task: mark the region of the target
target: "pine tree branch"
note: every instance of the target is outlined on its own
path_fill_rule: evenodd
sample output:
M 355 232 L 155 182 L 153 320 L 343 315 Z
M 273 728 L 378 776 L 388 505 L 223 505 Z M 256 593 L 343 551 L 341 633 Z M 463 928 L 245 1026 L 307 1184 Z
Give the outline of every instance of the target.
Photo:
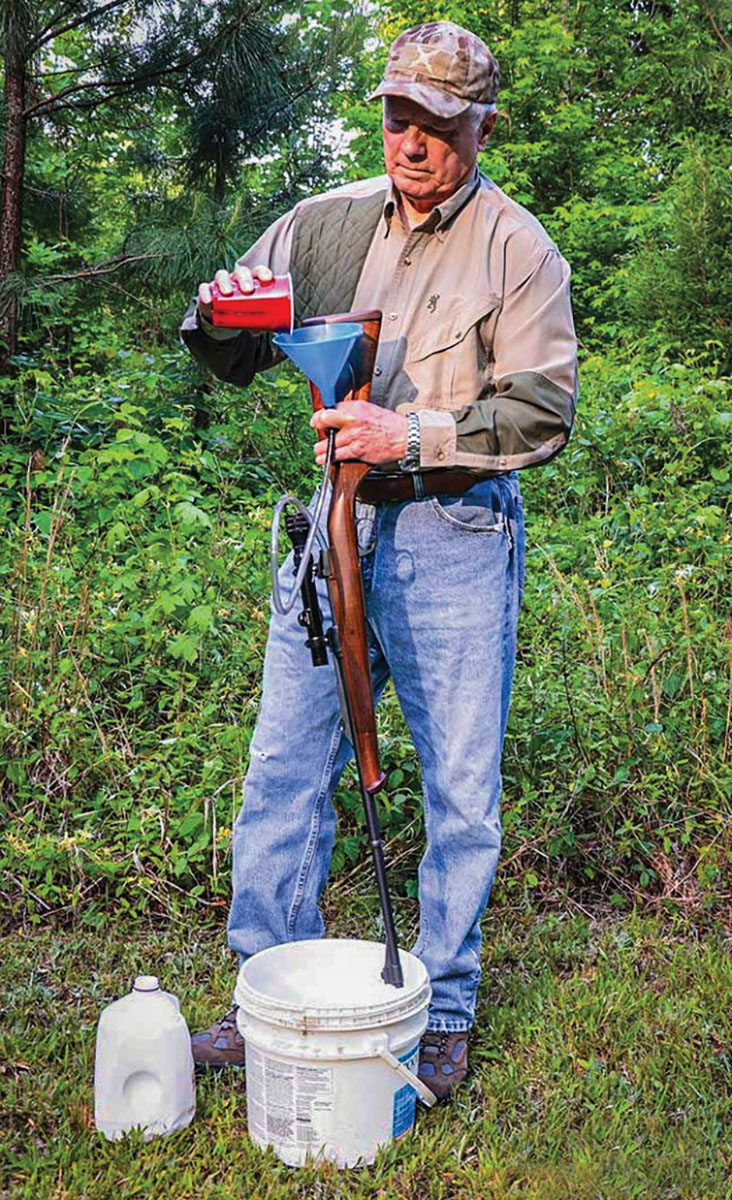
M 95 81 L 73 84 L 46 98 L 26 108 L 23 113 L 24 118 L 52 113 L 68 107 L 92 108 L 104 103 L 113 98 L 118 92 L 142 83 L 148 83 L 168 75 L 174 74 L 190 66 L 195 60 L 195 55 L 167 67 L 151 70 L 126 77 L 120 80 L 103 82 Z M 66 97 L 94 89 L 100 90 L 104 88 L 110 89 L 109 94 L 99 96 L 97 100 L 86 104 L 77 105 L 58 102 Z
M 39 188 L 25 182 L 23 184 L 23 191 L 32 194 L 42 197 L 46 199 L 52 198 L 55 199 L 59 193 L 53 189 L 49 189 Z M 9 176 L 0 168 L 0 180 L 7 181 Z
M 78 4 L 74 0 L 70 2 L 59 5 L 56 12 L 51 16 L 46 25 L 35 34 L 36 38 L 40 38 L 50 28 L 58 22 L 67 18 L 72 12 L 78 12 Z
M 90 10 L 73 20 L 69 20 L 65 25 L 55 26 L 53 21 L 40 32 L 30 45 L 29 52 L 29 57 L 43 45 L 64 33 L 88 23 L 100 16 L 113 9 L 118 8 L 130 1 L 128 0 L 111 0 L 100 8 Z
M 50 283 L 57 283 L 101 276 L 117 270 L 134 262 L 159 258 L 160 254 L 150 253 L 135 255 L 129 255 L 107 260 L 93 267 L 76 272 L 57 275 L 46 276 L 45 280 Z
M 732 45 L 726 38 L 720 29 L 714 14 L 709 7 L 705 5 L 707 15 L 712 25 L 719 40 L 728 52 L 732 53 Z
M 121 90 L 143 83 L 150 83 L 189 68 L 202 58 L 210 55 L 211 45 L 205 44 L 195 53 L 189 55 L 166 67 L 144 71 L 115 81 L 79 83 L 72 84 L 56 93 L 29 106 L 23 112 L 24 119 L 52 113 L 68 107 L 87 110 L 95 108 L 113 98 Z M 112 89 L 108 95 L 101 95 L 95 101 L 81 104 L 59 103 L 61 99 L 95 88 L 99 89 L 106 88 Z M 241 15 L 220 31 L 213 40 L 214 43 L 223 40 L 239 27 L 243 19 Z M 111 0 L 99 13 L 127 2 L 127 0 Z
M 115 291 L 134 301 L 139 307 L 143 307 L 157 314 L 159 310 L 158 306 L 145 299 L 130 292 L 115 281 L 105 278 L 100 277 L 99 281 L 102 285 Z
M 50 78 L 67 75 L 80 74 L 90 70 L 89 64 L 77 67 L 65 67 L 57 70 L 41 69 L 36 71 L 28 70 L 28 78 L 33 80 Z M 95 68 L 99 65 L 105 65 L 94 63 Z
M 292 109 L 296 103 L 311 91 L 316 89 L 317 83 L 309 78 L 302 87 L 293 92 L 288 92 L 287 99 L 286 110 Z M 268 113 L 260 123 L 249 136 L 249 141 L 254 143 L 259 137 L 271 124 L 271 114 Z

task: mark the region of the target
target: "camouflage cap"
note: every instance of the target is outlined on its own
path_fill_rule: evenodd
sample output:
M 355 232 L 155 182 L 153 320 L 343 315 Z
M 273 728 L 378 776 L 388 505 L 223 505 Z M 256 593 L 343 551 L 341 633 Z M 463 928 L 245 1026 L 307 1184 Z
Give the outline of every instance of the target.
M 405 96 L 436 115 L 448 118 L 463 112 L 472 101 L 488 105 L 495 104 L 499 83 L 498 64 L 482 40 L 470 32 L 451 22 L 431 22 L 408 29 L 398 36 L 392 44 L 383 80 L 377 89 L 369 96 L 369 100 L 386 95 Z

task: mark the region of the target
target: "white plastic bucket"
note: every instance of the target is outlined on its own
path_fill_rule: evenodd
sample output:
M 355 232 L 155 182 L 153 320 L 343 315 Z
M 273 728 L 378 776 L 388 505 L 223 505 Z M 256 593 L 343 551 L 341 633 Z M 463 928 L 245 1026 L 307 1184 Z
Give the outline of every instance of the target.
M 240 969 L 235 994 L 238 1027 L 245 1040 L 248 1121 L 251 1140 L 262 1148 L 270 1146 L 287 1165 L 304 1165 L 307 1155 L 333 1161 L 340 1167 L 372 1162 L 379 1147 L 408 1133 L 413 1126 L 417 1093 L 428 1106 L 436 1102 L 433 1093 L 416 1076 L 419 1041 L 426 1027 L 431 988 L 426 970 L 419 958 L 400 950 L 405 987 L 399 989 L 383 982 L 384 944 L 355 940 L 317 939 L 284 944 L 256 953 Z

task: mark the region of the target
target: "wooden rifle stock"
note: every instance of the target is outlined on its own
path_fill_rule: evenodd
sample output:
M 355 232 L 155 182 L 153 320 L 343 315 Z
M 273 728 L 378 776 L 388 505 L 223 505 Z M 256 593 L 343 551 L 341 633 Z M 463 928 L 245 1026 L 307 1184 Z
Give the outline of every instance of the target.
M 379 790 L 385 778 L 380 766 L 366 619 L 366 608 L 361 575 L 354 512 L 356 493 L 359 483 L 372 468 L 370 464 L 359 461 L 336 462 L 331 469 L 332 495 L 328 518 L 329 568 L 328 586 L 334 622 L 340 645 L 343 684 L 347 694 L 355 749 L 358 754 L 365 788 L 371 794 Z M 337 322 L 356 322 L 363 325 L 364 333 L 352 352 L 347 370 L 352 372 L 351 386 L 343 402 L 358 400 L 370 401 L 372 376 L 381 325 L 381 312 L 373 310 L 310 319 L 303 322 L 305 326 Z M 310 389 L 314 410 L 322 409 L 323 403 L 319 390 L 311 382 Z

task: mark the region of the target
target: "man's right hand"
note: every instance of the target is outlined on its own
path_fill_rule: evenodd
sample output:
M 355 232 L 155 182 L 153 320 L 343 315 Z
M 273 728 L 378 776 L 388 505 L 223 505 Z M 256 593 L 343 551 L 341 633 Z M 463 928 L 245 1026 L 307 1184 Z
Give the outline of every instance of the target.
M 254 281 L 255 277 L 264 283 L 272 281 L 273 274 L 269 267 L 261 264 L 252 270 L 238 261 L 231 275 L 225 268 L 217 271 L 214 277 L 214 281 L 218 286 L 222 294 L 228 295 L 233 293 L 237 284 L 243 293 L 248 294 L 254 291 Z M 197 299 L 197 307 L 202 316 L 211 322 L 212 316 L 212 306 L 211 283 L 204 282 L 199 285 Z

